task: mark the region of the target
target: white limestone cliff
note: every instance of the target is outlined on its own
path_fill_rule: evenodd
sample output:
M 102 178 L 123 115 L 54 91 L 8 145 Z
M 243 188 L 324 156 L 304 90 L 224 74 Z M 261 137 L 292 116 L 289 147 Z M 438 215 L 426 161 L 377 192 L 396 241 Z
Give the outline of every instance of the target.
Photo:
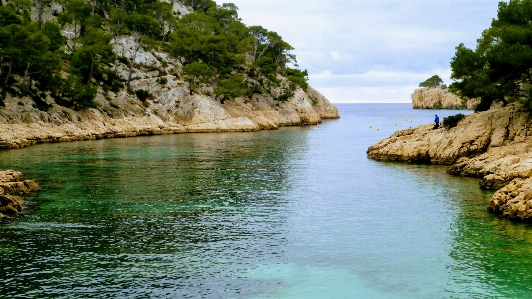
M 457 96 L 451 93 L 446 89 L 439 87 L 423 87 L 415 90 L 411 97 L 412 101 L 412 105 L 414 109 L 466 109 L 473 110 L 478 102 L 477 100 L 468 100 L 467 102 L 463 103 L 461 99 Z

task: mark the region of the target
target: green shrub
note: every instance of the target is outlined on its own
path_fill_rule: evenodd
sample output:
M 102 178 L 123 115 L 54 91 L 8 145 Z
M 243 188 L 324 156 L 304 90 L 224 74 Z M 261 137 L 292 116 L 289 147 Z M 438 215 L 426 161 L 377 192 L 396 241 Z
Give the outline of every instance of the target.
M 307 91 L 308 87 L 308 73 L 306 70 L 302 71 L 301 70 L 288 68 L 286 71 L 286 74 L 288 79 L 292 86 L 293 85 L 298 85 L 305 91 Z M 293 86 L 292 89 L 293 91 Z
M 287 94 L 283 94 L 278 97 L 277 96 L 277 100 L 282 102 L 286 101 L 293 96 L 295 95 L 292 93 L 285 93 Z
M 34 101 L 34 105 L 32 105 L 33 107 L 38 109 L 42 111 L 47 111 L 52 105 L 49 104 L 45 101 L 44 96 L 41 92 L 40 94 L 34 93 L 32 92 L 30 95 L 31 99 Z M 18 102 L 19 105 L 21 105 L 21 102 Z M 24 105 L 23 102 L 22 105 Z
M 124 86 L 124 84 L 119 81 L 113 81 L 111 85 L 111 91 L 112 91 L 116 93 L 120 91 Z
M 167 84 L 168 80 L 166 77 L 159 77 L 157 80 L 158 83 L 162 85 L 163 85 Z
M 149 99 L 153 98 L 153 95 L 148 91 L 141 89 L 137 90 L 136 89 L 135 93 L 139 100 L 143 102 Z
M 129 65 L 129 61 L 126 57 L 122 56 L 118 56 L 117 59 L 120 62 L 126 65 Z
M 465 116 L 462 114 L 456 114 L 458 115 L 451 116 L 444 118 L 444 127 L 447 129 L 453 128 L 453 127 L 457 126 L 458 122 L 464 118 Z
M 429 78 L 425 81 L 420 83 L 419 86 L 420 87 L 431 87 L 442 86 L 443 84 L 443 80 L 437 75 L 433 75 L 433 76 Z

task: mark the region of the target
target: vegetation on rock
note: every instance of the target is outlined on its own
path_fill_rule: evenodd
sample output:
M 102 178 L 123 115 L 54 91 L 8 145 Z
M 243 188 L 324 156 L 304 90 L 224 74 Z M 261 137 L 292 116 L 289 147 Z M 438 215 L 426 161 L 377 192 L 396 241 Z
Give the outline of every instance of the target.
M 462 113 L 451 116 L 445 117 L 444 122 L 444 127 L 447 129 L 449 129 L 457 126 L 458 122 L 464 118 L 465 117 Z
M 170 3 L 157 0 L 98 1 L 76 0 L 39 0 L 32 3 L 26 0 L 0 0 L 0 107 L 8 93 L 14 96 L 29 96 L 42 100 L 48 93 L 58 104 L 76 109 L 95 106 L 94 99 L 99 88 L 116 92 L 125 87 L 130 88 L 130 82 L 136 65 L 135 58 L 142 47 L 168 53 L 183 65 L 174 74 L 190 82 L 190 93 L 206 88 L 214 92 L 214 96 L 222 101 L 240 96 L 250 96 L 254 93 L 268 94 L 277 99 L 286 97 L 299 87 L 307 89 L 308 72 L 297 69 L 296 57 L 289 52 L 294 49 L 276 33 L 259 26 L 245 26 L 237 15 L 238 8 L 233 4 L 217 5 L 213 0 L 180 0 L 182 4 L 191 7 L 195 11 L 184 15 L 174 10 Z M 113 50 L 111 40 L 128 35 L 134 46 L 129 58 L 119 57 Z M 128 74 L 126 79 L 117 75 L 117 67 L 120 63 L 126 66 Z M 52 20 L 44 20 L 43 11 L 54 5 Z M 35 103 L 46 110 L 46 105 Z M 32 13 L 32 5 L 36 7 Z
M 443 81 L 438 75 L 434 75 L 432 76 L 423 82 L 422 81 L 419 85 L 419 87 L 442 87 L 444 86 Z
M 450 89 L 462 98 L 480 98 L 480 102 L 475 111 L 481 111 L 489 109 L 493 102 L 500 102 L 504 106 L 510 102 L 521 101 L 527 108 L 532 108 L 532 78 L 531 74 L 532 58 L 532 28 L 530 24 L 532 20 L 532 0 L 511 0 L 507 2 L 499 2 L 497 18 L 492 20 L 491 27 L 483 31 L 481 36 L 478 40 L 476 49 L 472 50 L 461 44 L 456 47 L 456 52 L 451 62 L 452 73 L 451 78 L 455 81 L 450 85 Z

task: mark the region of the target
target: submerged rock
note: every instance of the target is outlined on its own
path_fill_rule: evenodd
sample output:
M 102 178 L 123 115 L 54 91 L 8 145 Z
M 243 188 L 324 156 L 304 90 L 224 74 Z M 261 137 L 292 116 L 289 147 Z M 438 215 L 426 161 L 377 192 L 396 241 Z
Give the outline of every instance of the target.
M 424 125 L 416 128 L 399 131 L 369 147 L 367 151 L 368 158 L 380 160 L 391 160 L 415 163 L 432 163 L 450 165 L 448 173 L 455 175 L 475 177 L 482 179 L 479 183 L 482 188 L 497 190 L 490 203 L 489 210 L 514 220 L 527 221 L 531 219 L 532 212 L 528 212 L 528 194 L 532 194 L 532 153 L 530 149 L 532 145 L 532 126 L 530 121 L 532 114 L 518 104 L 512 104 L 505 107 L 468 115 L 457 124 L 456 128 L 432 130 L 432 125 Z
M 21 211 L 23 207 L 23 201 L 20 195 L 26 194 L 38 190 L 38 184 L 32 180 L 24 180 L 21 172 L 10 170 L 6 170 L 4 171 L 0 170 L 0 219 L 8 215 L 14 215 Z

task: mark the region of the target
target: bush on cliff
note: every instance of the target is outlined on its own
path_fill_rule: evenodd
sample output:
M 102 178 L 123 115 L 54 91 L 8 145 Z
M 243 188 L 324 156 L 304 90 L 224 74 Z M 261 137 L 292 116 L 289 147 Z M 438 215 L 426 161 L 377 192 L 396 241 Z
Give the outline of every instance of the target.
M 143 102 L 147 100 L 148 99 L 152 99 L 153 97 L 153 95 L 148 91 L 141 89 L 135 91 L 135 95 L 137 96 L 139 100 Z
M 449 129 L 457 126 L 458 122 L 464 118 L 465 116 L 462 114 L 456 114 L 458 115 L 450 116 L 446 117 L 444 120 L 444 127 L 447 129 Z

